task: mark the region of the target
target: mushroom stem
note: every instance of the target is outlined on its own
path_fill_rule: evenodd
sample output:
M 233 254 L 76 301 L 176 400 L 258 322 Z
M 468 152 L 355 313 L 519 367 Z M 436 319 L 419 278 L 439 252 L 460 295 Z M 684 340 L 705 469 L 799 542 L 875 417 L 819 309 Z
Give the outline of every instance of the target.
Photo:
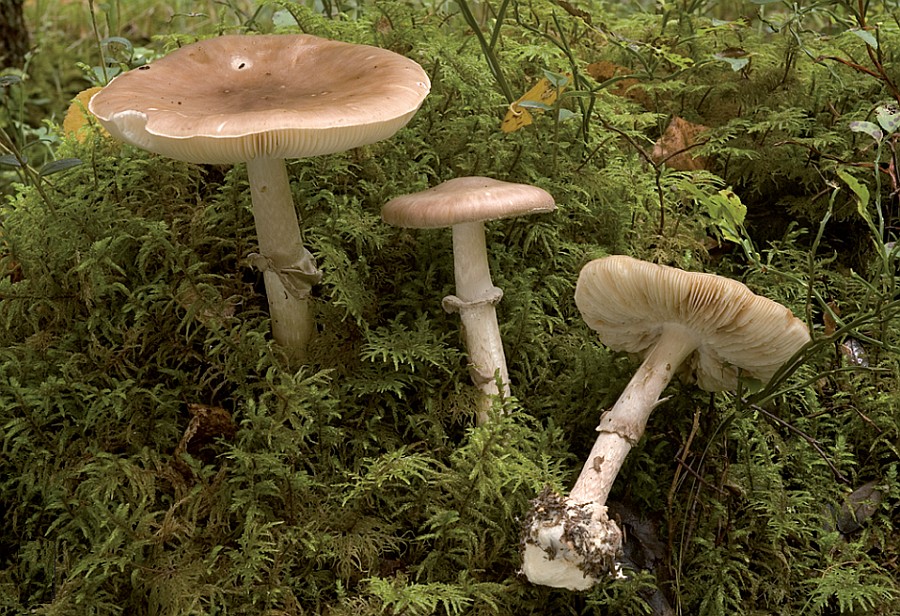
M 453 225 L 452 230 L 456 292 L 458 297 L 465 302 L 473 302 L 486 295 L 494 288 L 489 271 L 484 225 L 480 220 L 475 222 L 459 223 Z
M 597 430 L 599 434 L 579 476 L 568 497 L 572 502 L 605 504 L 612 485 L 628 453 L 643 435 L 649 418 L 653 410 L 660 402 L 659 397 L 680 365 L 697 347 L 698 343 L 695 336 L 685 327 L 670 323 L 664 325 L 661 335 L 655 346 L 650 350 L 613 407 L 602 415 Z
M 456 295 L 444 299 L 444 310 L 459 312 L 470 364 L 470 377 L 482 393 L 477 403 L 476 421 L 479 426 L 487 421 L 493 398 L 498 395 L 508 396 L 510 392 L 508 372 L 495 307 L 503 292 L 492 284 L 489 270 L 483 221 L 454 224 L 452 228 Z M 502 391 L 497 385 L 497 377 L 502 384 Z
M 698 340 L 687 328 L 676 324 L 665 324 L 660 337 L 613 407 L 602 415 L 597 429 L 599 434 L 578 479 L 567 498 L 554 500 L 552 495 L 543 495 L 534 501 L 524 536 L 523 571 L 532 583 L 578 590 L 588 589 L 604 574 L 618 574 L 615 561 L 622 547 L 622 533 L 607 515 L 605 504 L 611 487 L 628 453 L 642 436 L 651 412 L 660 402 L 659 397 L 680 365 L 697 348 Z
M 283 347 L 291 362 L 301 363 L 305 361 L 308 343 L 315 326 L 311 313 L 309 294 L 313 284 L 317 282 L 321 274 L 316 268 L 314 258 L 303 245 L 298 218 L 293 202 L 284 159 L 259 157 L 247 161 L 247 168 L 255 222 L 260 252 L 254 262 L 263 272 L 275 343 Z

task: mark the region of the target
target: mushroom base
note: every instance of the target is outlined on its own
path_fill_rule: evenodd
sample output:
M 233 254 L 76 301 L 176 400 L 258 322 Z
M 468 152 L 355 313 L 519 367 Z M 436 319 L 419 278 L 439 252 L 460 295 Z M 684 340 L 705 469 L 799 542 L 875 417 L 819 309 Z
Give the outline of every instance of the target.
M 533 507 L 527 519 L 522 541 L 523 559 L 522 571 L 531 583 L 572 590 L 586 590 L 605 577 L 618 577 L 621 572 L 616 560 L 622 555 L 623 534 L 615 522 L 609 519 L 606 506 L 595 503 L 578 503 L 561 497 L 547 488 L 532 503 Z

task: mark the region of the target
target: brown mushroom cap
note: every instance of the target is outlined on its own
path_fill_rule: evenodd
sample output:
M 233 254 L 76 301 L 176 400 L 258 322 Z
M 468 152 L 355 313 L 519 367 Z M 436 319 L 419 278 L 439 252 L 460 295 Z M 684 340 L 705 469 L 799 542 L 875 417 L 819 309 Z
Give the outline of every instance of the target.
M 422 68 L 412 60 L 384 49 L 328 40 L 309 35 L 227 35 L 187 45 L 154 62 L 122 74 L 91 99 L 89 109 L 114 136 L 139 147 L 180 160 L 202 163 L 236 163 L 259 157 L 282 158 L 313 156 L 343 151 L 390 137 L 410 120 L 430 90 L 430 80 Z
M 575 294 L 575 301 L 586 323 L 598 333 L 601 341 L 614 350 L 643 353 L 654 345 L 665 325 L 681 326 L 697 337 L 697 348 L 684 364 L 700 387 L 710 392 L 736 388 L 738 367 L 747 376 L 767 382 L 781 366 L 810 339 L 807 327 L 784 306 L 754 293 L 739 282 L 711 274 L 693 273 L 617 255 L 595 260 L 587 264 L 580 273 Z
M 491 220 L 552 211 L 556 208 L 553 197 L 542 189 L 529 185 L 506 182 L 485 177 L 474 176 L 452 179 L 424 191 L 394 198 L 382 207 L 383 221 L 395 226 L 411 228 L 439 228 L 450 227 L 456 224 Z

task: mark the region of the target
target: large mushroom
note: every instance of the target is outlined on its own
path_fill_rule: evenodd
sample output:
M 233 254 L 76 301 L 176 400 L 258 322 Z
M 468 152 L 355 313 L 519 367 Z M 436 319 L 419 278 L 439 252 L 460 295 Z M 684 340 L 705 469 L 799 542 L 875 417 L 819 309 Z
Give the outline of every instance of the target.
M 502 181 L 485 177 L 474 176 L 452 179 L 427 190 L 394 198 L 383 206 L 382 215 L 385 222 L 395 226 L 411 228 L 452 228 L 456 294 L 444 297 L 443 306 L 447 312 L 459 312 L 462 323 L 472 379 L 481 392 L 476 413 L 477 424 L 484 424 L 493 400 L 498 394 L 509 395 L 509 376 L 495 309 L 503 292 L 492 283 L 489 270 L 484 227 L 484 221 L 554 211 L 555 203 L 551 195 L 539 187 Z
M 120 75 L 90 99 L 89 109 L 113 136 L 138 147 L 179 160 L 196 163 L 246 163 L 260 252 L 251 256 L 251 262 L 263 271 L 274 337 L 292 360 L 303 361 L 313 326 L 308 295 L 321 275 L 310 252 L 304 247 L 284 160 L 334 153 L 386 139 L 408 123 L 430 90 L 430 80 L 416 62 L 384 49 L 323 39 L 309 35 L 228 35 L 187 45 L 156 61 Z
M 598 437 L 570 494 L 564 499 L 547 491 L 535 500 L 524 533 L 523 572 L 532 583 L 579 590 L 588 588 L 605 575 L 617 572 L 616 560 L 622 543 L 621 531 L 606 514 L 606 498 L 628 452 L 641 438 L 652 410 L 661 402 L 660 395 L 679 368 L 707 391 L 735 390 L 739 377 L 768 383 L 780 367 L 811 339 L 806 326 L 782 305 L 753 293 L 740 282 L 709 274 L 691 273 L 622 256 L 611 256 L 589 262 L 580 272 L 574 298 L 585 322 L 598 333 L 601 341 L 613 350 L 642 354 L 645 359 L 613 407 L 599 418 Z

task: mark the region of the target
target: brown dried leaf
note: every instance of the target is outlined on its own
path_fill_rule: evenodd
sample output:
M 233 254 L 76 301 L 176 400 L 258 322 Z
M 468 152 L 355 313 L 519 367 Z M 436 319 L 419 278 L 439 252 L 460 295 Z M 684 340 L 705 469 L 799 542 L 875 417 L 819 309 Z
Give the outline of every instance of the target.
M 832 335 L 836 330 L 836 323 L 830 312 L 824 312 L 823 316 L 824 332 L 826 336 Z M 840 316 L 840 309 L 834 301 L 828 303 L 828 306 L 835 315 Z
M 639 85 L 640 81 L 635 78 L 623 78 L 610 86 L 609 92 L 615 95 L 630 99 L 649 109 L 652 108 L 651 101 L 645 90 Z M 589 64 L 585 70 L 592 78 L 599 82 L 603 82 L 618 76 L 630 74 L 629 68 L 606 61 L 600 61 Z
M 674 116 L 663 134 L 656 143 L 651 153 L 652 160 L 657 164 L 664 164 L 672 169 L 686 171 L 706 169 L 708 162 L 705 157 L 695 157 L 690 154 L 690 149 L 699 142 L 698 136 L 709 127 L 691 123 L 678 116 Z
M 192 418 L 185 430 L 180 441 L 175 450 L 174 455 L 177 459 L 182 453 L 189 453 L 195 456 L 205 447 L 211 444 L 219 437 L 229 440 L 233 439 L 237 431 L 237 427 L 228 411 L 221 407 L 204 405 L 195 403 L 189 403 L 188 408 Z
M 183 283 L 175 297 L 177 304 L 193 315 L 203 325 L 210 328 L 221 327 L 227 319 L 235 315 L 235 302 L 227 299 L 217 303 L 211 303 L 201 296 L 195 287 Z
M 0 232 L 0 279 L 8 277 L 13 283 L 22 281 L 24 277 L 21 267 L 18 262 L 11 257 L 10 250 L 6 242 L 2 237 L 2 232 Z

